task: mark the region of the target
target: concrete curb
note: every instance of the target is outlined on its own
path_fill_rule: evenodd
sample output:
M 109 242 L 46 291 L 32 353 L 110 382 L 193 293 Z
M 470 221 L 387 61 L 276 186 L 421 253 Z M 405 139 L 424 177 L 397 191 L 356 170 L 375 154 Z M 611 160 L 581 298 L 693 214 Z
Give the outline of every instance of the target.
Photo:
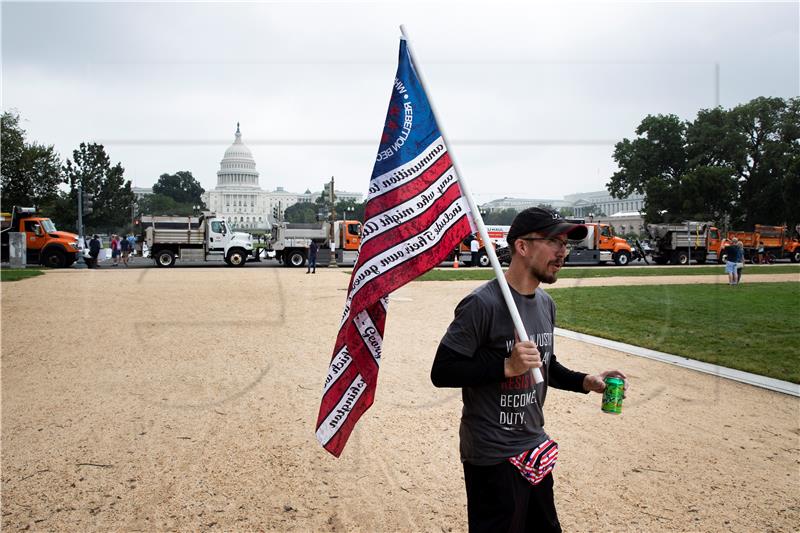
M 623 343 L 559 328 L 555 328 L 555 334 L 561 336 L 575 340 L 608 348 L 625 353 L 674 365 L 763 388 L 797 397 L 800 397 L 800 385 L 785 381 L 779 380 L 703 362 Z

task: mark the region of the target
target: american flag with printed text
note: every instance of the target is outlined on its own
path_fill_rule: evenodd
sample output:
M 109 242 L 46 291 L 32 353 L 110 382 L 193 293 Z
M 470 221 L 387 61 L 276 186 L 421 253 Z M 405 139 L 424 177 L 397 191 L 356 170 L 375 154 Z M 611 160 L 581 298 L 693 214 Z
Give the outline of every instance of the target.
M 316 437 L 326 450 L 339 457 L 357 421 L 373 403 L 381 357 L 389 294 L 444 261 L 462 240 L 475 232 L 468 202 L 462 195 L 457 176 L 424 90 L 418 78 L 405 40 L 401 39 L 398 66 L 385 123 L 370 183 L 358 259 L 352 273 L 340 326 L 325 382 L 316 427 Z

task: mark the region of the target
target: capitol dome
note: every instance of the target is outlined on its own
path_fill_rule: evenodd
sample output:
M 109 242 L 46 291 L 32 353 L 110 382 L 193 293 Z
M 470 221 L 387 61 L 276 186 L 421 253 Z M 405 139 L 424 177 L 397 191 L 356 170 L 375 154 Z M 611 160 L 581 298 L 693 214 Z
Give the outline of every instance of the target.
M 242 141 L 238 122 L 234 143 L 226 150 L 223 158 L 220 164 L 220 169 L 217 173 L 217 188 L 225 189 L 232 188 L 259 189 L 259 174 L 256 170 L 256 163 L 250 150 Z

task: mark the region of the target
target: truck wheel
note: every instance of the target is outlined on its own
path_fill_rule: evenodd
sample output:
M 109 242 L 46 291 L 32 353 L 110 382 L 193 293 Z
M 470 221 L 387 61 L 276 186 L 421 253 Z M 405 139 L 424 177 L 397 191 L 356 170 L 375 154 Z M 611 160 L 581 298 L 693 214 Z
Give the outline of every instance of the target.
M 227 262 L 230 266 L 239 267 L 244 266 L 246 259 L 246 254 L 239 249 L 235 249 L 228 254 Z
M 175 261 L 175 255 L 171 251 L 167 250 L 163 250 L 158 253 L 155 258 L 157 266 L 162 267 L 170 267 L 174 265 Z
M 619 266 L 624 266 L 628 265 L 630 261 L 630 257 L 631 257 L 629 252 L 623 250 L 614 254 L 613 257 L 614 263 Z
M 481 251 L 478 257 L 478 265 L 482 267 L 486 267 L 490 266 L 490 260 L 487 253 L 485 251 Z
M 685 265 L 689 264 L 689 257 L 686 251 L 674 251 L 671 260 L 671 264 Z
M 301 267 L 305 265 L 306 259 L 305 254 L 301 251 L 295 250 L 290 252 L 288 256 L 285 260 L 285 265 L 293 267 Z
M 800 248 L 799 248 L 793 252 L 790 257 L 791 261 L 791 262 L 796 263 L 800 262 Z
M 49 250 L 43 255 L 42 260 L 42 264 L 47 267 L 54 268 L 64 268 L 66 265 L 66 256 L 62 251 L 58 250 Z

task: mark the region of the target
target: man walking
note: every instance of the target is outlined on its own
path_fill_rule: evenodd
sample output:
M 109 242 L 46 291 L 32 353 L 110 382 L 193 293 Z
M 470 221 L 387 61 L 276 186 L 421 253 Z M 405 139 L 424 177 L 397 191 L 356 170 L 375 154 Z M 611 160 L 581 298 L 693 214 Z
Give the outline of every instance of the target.
M 554 283 L 564 263 L 569 239 L 578 240 L 587 236 L 586 226 L 566 222 L 557 212 L 540 208 L 530 208 L 519 213 L 512 223 L 507 238 L 512 260 L 505 276 L 530 341 L 520 342 L 517 337 L 497 279 L 484 284 L 461 301 L 437 351 L 431 372 L 431 380 L 436 387 L 462 387 L 463 408 L 460 431 L 460 452 L 466 486 L 469 532 L 526 531 L 561 532 L 554 501 L 552 473 L 559 447 L 544 430 L 543 406 L 549 386 L 582 393 L 601 392 L 605 389 L 604 377 L 626 377 L 621 371 L 611 370 L 591 375 L 570 370 L 559 363 L 554 352 L 555 303 L 540 285 Z M 545 382 L 536 385 L 531 371 L 540 368 Z

